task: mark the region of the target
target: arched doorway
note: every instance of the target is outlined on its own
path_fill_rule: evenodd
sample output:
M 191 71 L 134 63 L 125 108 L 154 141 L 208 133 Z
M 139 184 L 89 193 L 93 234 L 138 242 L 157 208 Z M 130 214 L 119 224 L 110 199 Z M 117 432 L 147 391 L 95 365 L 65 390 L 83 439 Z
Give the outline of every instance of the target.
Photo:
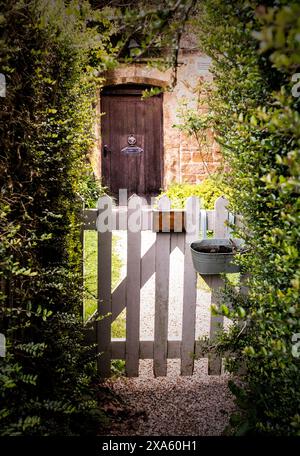
M 101 93 L 101 111 L 103 115 L 101 119 L 102 152 L 101 163 L 101 171 L 103 182 L 113 194 L 118 195 L 119 189 L 126 188 L 129 195 L 133 193 L 149 196 L 157 194 L 162 187 L 163 177 L 163 123 L 162 94 L 149 97 L 141 100 L 142 92 L 146 89 L 152 88 L 151 86 L 139 84 L 119 84 L 121 85 L 106 86 Z

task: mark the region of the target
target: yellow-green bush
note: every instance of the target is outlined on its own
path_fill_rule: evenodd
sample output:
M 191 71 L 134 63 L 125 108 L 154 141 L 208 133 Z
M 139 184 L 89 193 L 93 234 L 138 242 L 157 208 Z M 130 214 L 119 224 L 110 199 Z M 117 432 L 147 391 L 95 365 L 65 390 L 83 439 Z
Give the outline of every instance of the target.
M 195 196 L 201 198 L 201 206 L 206 209 L 213 209 L 216 199 L 221 196 L 230 197 L 230 192 L 228 187 L 224 183 L 221 176 L 217 175 L 214 175 L 205 179 L 200 184 L 178 183 L 174 182 L 168 187 L 166 191 L 162 192 L 159 198 L 163 196 L 168 196 L 172 202 L 172 207 L 177 208 L 184 208 L 186 200 L 191 196 Z

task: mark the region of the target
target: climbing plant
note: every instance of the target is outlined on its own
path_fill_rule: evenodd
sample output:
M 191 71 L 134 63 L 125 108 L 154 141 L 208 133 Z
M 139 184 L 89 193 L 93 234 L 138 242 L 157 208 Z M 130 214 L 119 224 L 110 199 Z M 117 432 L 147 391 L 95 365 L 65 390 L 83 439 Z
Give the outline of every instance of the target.
M 236 234 L 243 236 L 250 248 L 249 253 L 240 260 L 249 276 L 247 283 L 249 291 L 247 296 L 231 288 L 225 292 L 222 313 L 236 321 L 229 334 L 223 334 L 220 340 L 220 348 L 234 351 L 234 359 L 228 363 L 229 370 L 239 375 L 243 382 L 229 383 L 236 396 L 240 411 L 231 419 L 234 432 L 241 434 L 254 433 L 280 435 L 300 435 L 299 401 L 300 396 L 299 355 L 300 324 L 299 304 L 300 274 L 299 262 L 300 216 L 299 196 L 300 150 L 300 99 L 297 84 L 300 70 L 299 47 L 299 3 L 295 1 L 242 1 L 204 0 L 198 4 L 199 14 L 194 23 L 199 27 L 200 46 L 212 59 L 212 72 L 214 76 L 214 90 L 210 98 L 211 120 L 224 156 L 230 168 L 226 181 L 231 188 L 231 210 L 243 215 L 244 228 Z M 241 375 L 241 366 L 245 367 L 245 375 Z

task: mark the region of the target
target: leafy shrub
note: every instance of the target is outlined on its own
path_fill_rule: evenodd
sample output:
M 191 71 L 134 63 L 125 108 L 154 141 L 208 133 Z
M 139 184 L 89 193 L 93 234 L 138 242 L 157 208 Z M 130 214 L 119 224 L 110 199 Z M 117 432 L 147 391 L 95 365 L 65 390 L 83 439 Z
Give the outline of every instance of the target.
M 1 234 L 0 255 L 1 280 L 0 295 L 0 330 L 7 338 L 7 356 L 0 360 L 0 435 L 72 435 L 91 433 L 96 434 L 105 417 L 97 405 L 95 389 L 92 385 L 94 360 L 90 353 L 90 348 L 84 346 L 84 334 L 82 326 L 82 300 L 83 292 L 81 272 L 80 218 L 81 204 L 76 197 L 82 187 L 82 172 L 86 167 L 86 156 L 94 140 L 93 134 L 94 114 L 92 103 L 101 80 L 93 75 L 98 65 L 102 69 L 105 56 L 105 24 L 101 35 L 87 25 L 93 14 L 86 2 L 76 1 L 6 1 L 0 1 L 1 71 L 6 75 L 7 93 L 5 98 L 1 98 L 0 135 L 0 230 Z
M 214 175 L 203 180 L 200 184 L 178 183 L 175 182 L 170 185 L 165 192 L 162 192 L 159 196 L 160 199 L 163 196 L 168 196 L 172 202 L 172 207 L 177 208 L 184 208 L 187 197 L 194 196 L 201 198 L 202 207 L 206 209 L 213 209 L 216 199 L 221 196 L 229 197 L 229 189 L 224 183 L 221 176 L 217 175 Z
M 199 7 L 199 34 L 202 49 L 213 58 L 214 90 L 209 101 L 213 114 L 212 125 L 217 133 L 223 154 L 232 171 L 226 180 L 231 189 L 231 206 L 233 211 L 243 215 L 244 228 L 236 231 L 247 241 L 251 251 L 240 260 L 249 275 L 247 282 L 250 291 L 247 296 L 235 289 L 226 287 L 222 309 L 224 315 L 232 317 L 235 323 L 229 334 L 223 334 L 220 347 L 235 351 L 235 358 L 228 363 L 230 371 L 236 373 L 243 381 L 229 384 L 236 397 L 241 411 L 232 418 L 232 424 L 237 434 L 254 433 L 280 435 L 300 435 L 299 407 L 300 393 L 299 359 L 295 344 L 300 332 L 299 284 L 300 270 L 299 255 L 300 223 L 299 188 L 300 166 L 300 97 L 293 94 L 295 84 L 294 73 L 300 72 L 299 51 L 299 2 L 282 0 L 264 3 L 274 8 L 269 8 L 260 2 L 225 2 L 221 0 L 204 0 Z M 246 373 L 241 375 L 240 366 L 246 367 Z
M 88 162 L 82 172 L 78 188 L 78 193 L 83 200 L 86 208 L 95 208 L 98 198 L 106 193 L 106 189 L 101 183 L 100 179 L 97 178 L 94 173 L 89 162 Z

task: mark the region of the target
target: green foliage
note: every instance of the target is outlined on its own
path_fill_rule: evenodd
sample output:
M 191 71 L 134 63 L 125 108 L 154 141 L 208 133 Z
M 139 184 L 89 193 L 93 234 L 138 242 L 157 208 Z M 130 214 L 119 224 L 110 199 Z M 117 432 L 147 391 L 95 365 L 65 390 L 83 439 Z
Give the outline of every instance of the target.
M 152 87 L 149 89 L 147 89 L 143 91 L 142 95 L 142 99 L 146 99 L 151 97 L 154 96 L 161 94 L 163 91 L 163 89 L 159 87 Z
M 7 97 L 1 98 L 0 177 L 1 185 L 0 208 L 0 231 L 1 235 L 0 254 L 0 330 L 7 338 L 7 357 L 0 360 L 0 435 L 74 435 L 90 433 L 96 434 L 105 416 L 97 405 L 95 390 L 91 383 L 95 361 L 91 356 L 89 348 L 84 347 L 82 324 L 82 304 L 83 290 L 81 273 L 80 214 L 82 203 L 77 199 L 80 192 L 88 196 L 88 202 L 95 197 L 96 188 L 81 181 L 86 169 L 87 155 L 93 143 L 94 108 L 92 104 L 101 79 L 94 74 L 107 67 L 107 60 L 112 60 L 112 50 L 109 41 L 111 30 L 103 15 L 91 11 L 88 3 L 80 1 L 0 1 L 1 71 L 7 77 Z M 98 27 L 88 27 L 93 16 Z M 85 184 L 89 191 L 81 192 Z M 102 21 L 102 31 L 97 33 Z
M 117 57 L 126 63 L 139 62 L 147 62 L 148 66 L 154 66 L 163 71 L 173 66 L 174 70 L 172 80 L 169 89 L 176 83 L 177 73 L 178 45 L 187 19 L 189 15 L 194 8 L 196 0 L 153 0 L 150 2 L 146 0 L 141 0 L 137 3 L 136 0 L 123 1 L 113 0 L 91 1 L 95 8 L 104 7 L 102 13 L 106 19 L 111 30 L 110 42 L 112 46 L 111 49 Z M 154 89 L 144 93 L 146 97 L 156 94 L 158 89 Z M 128 47 L 132 38 L 136 43 L 135 47 Z M 107 4 L 111 8 L 105 7 Z
M 85 287 L 84 304 L 84 320 L 86 320 L 97 310 L 97 278 L 98 274 L 97 265 L 97 231 L 85 231 L 84 238 L 84 263 L 85 267 L 84 276 Z M 112 240 L 112 291 L 116 287 L 120 280 L 122 264 L 122 261 L 116 250 L 117 236 L 113 235 Z M 116 335 L 114 332 L 114 328 L 118 321 L 113 322 L 112 326 L 113 332 L 113 337 L 125 337 L 125 320 L 123 317 L 120 331 L 122 328 L 122 333 L 121 335 L 118 330 Z
M 85 208 L 95 208 L 97 201 L 99 197 L 104 195 L 106 191 L 106 187 L 102 186 L 101 182 L 95 175 L 92 169 L 90 163 L 86 163 L 86 167 L 83 168 L 78 187 L 78 192 L 84 203 Z
M 117 360 L 112 360 L 112 375 L 116 377 L 121 377 L 119 376 L 125 375 L 126 370 L 125 369 L 125 361 L 123 360 L 119 360 L 115 359 Z
M 221 196 L 230 197 L 230 191 L 223 181 L 222 175 L 213 175 L 203 180 L 200 184 L 178 183 L 173 183 L 168 187 L 166 191 L 161 193 L 158 197 L 168 196 L 172 202 L 172 207 L 177 208 L 185 208 L 186 199 L 191 196 L 195 196 L 200 198 L 203 208 L 208 209 L 213 209 L 216 199 Z
M 227 177 L 227 183 L 231 189 L 231 210 L 243 215 L 244 227 L 237 233 L 245 239 L 251 251 L 241 257 L 240 262 L 250 274 L 248 281 L 249 294 L 245 296 L 232 287 L 227 287 L 221 312 L 232 318 L 236 323 L 228 334 L 223 334 L 219 348 L 235 351 L 235 358 L 229 362 L 229 369 L 242 377 L 243 383 L 230 385 L 236 396 L 241 412 L 233 418 L 232 424 L 238 434 L 255 433 L 278 435 L 300 435 L 299 416 L 300 390 L 299 359 L 293 355 L 293 340 L 300 331 L 299 297 L 300 269 L 299 265 L 300 213 L 299 183 L 300 167 L 300 97 L 293 95 L 293 73 L 300 73 L 299 52 L 299 4 L 295 1 L 289 2 L 284 0 L 265 2 L 266 6 L 259 2 L 204 0 L 199 7 L 199 32 L 202 49 L 213 58 L 214 90 L 209 102 L 213 115 L 213 125 L 226 160 L 232 172 Z M 239 371 L 243 365 L 246 369 L 246 375 Z

